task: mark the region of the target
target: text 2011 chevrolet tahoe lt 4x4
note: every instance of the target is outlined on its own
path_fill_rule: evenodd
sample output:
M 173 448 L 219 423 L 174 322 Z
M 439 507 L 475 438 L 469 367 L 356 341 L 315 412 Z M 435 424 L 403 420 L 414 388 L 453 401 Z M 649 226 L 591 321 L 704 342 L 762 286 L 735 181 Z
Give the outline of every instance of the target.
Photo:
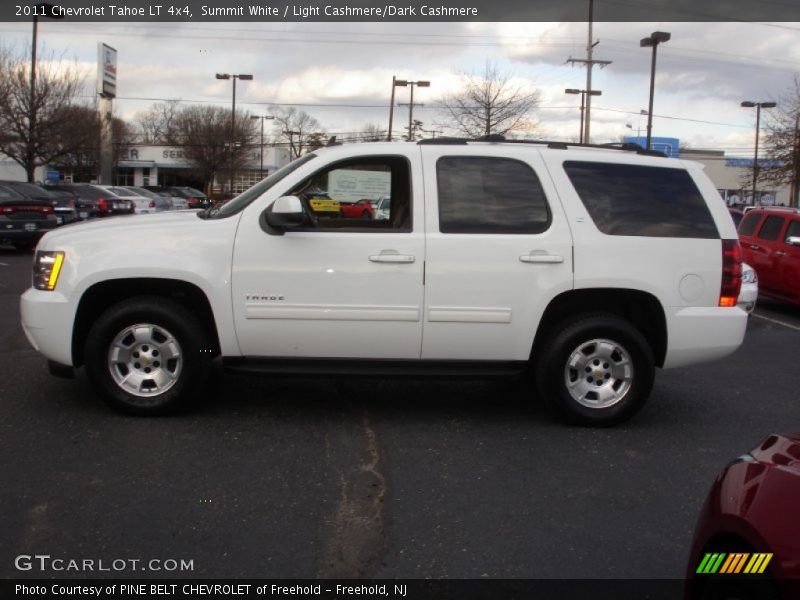
M 160 213 L 68 226 L 43 236 L 35 257 L 33 285 L 21 298 L 22 324 L 32 345 L 49 359 L 52 373 L 65 374 L 82 365 L 99 393 L 118 409 L 141 414 L 160 413 L 192 399 L 209 372 L 209 361 L 220 355 L 226 366 L 253 371 L 380 374 L 407 371 L 506 373 L 531 366 L 540 397 L 561 416 L 574 422 L 605 425 L 625 420 L 641 407 L 651 391 L 655 367 L 672 368 L 723 358 L 743 341 L 747 317 L 735 304 L 741 280 L 741 258 L 735 227 L 713 184 L 695 163 L 638 152 L 551 144 L 472 142 L 445 138 L 431 143 L 379 143 L 332 146 L 301 157 L 221 207 L 200 212 Z M 390 196 L 390 210 L 367 219 L 343 217 L 335 203 Z

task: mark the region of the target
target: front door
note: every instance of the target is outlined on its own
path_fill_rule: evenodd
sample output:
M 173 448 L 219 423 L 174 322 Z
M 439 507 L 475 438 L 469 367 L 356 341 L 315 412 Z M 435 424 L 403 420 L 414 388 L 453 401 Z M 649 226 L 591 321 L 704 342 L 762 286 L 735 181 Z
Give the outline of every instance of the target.
M 244 356 L 388 359 L 417 359 L 420 355 L 422 327 L 424 249 L 423 212 L 412 205 L 414 198 L 422 198 L 422 183 L 412 179 L 412 173 L 419 173 L 419 149 L 411 147 L 391 156 L 335 159 L 317 167 L 313 174 L 279 194 L 298 196 L 312 217 L 308 225 L 276 236 L 265 231 L 260 222 L 261 211 L 245 211 L 239 224 L 233 258 L 233 310 L 239 344 Z M 389 211 L 357 215 L 341 209 L 363 199 L 375 203 L 382 197 L 392 197 Z

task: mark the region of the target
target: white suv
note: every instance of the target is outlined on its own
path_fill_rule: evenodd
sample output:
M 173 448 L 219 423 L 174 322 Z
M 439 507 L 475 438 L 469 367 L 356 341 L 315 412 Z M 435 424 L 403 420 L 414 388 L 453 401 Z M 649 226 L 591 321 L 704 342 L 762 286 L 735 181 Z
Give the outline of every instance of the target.
M 334 146 L 305 155 L 221 207 L 200 212 L 166 213 L 70 227 L 44 235 L 36 254 L 33 286 L 21 296 L 22 324 L 31 344 L 49 359 L 52 373 L 66 375 L 82 365 L 101 395 L 119 409 L 140 414 L 161 413 L 191 399 L 209 373 L 208 362 L 220 355 L 225 367 L 247 371 L 386 374 L 420 372 L 506 375 L 532 368 L 540 397 L 559 415 L 577 423 L 607 425 L 629 418 L 650 395 L 655 367 L 672 368 L 722 358 L 740 347 L 748 315 L 735 305 L 741 281 L 741 261 L 735 227 L 713 184 L 695 163 L 623 149 L 573 146 L 561 143 L 474 142 L 441 138 L 418 143 L 383 143 Z M 326 207 L 355 198 L 391 197 L 387 219 L 352 219 Z

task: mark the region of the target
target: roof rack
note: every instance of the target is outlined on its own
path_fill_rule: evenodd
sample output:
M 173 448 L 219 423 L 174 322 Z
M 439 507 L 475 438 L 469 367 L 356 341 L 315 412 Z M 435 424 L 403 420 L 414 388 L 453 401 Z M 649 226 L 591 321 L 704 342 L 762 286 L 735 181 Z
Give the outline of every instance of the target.
M 666 157 L 665 153 L 653 150 L 647 150 L 634 143 L 617 143 L 593 144 L 546 140 L 523 140 L 507 139 L 503 136 L 498 134 L 490 134 L 490 135 L 477 138 L 443 137 L 423 139 L 417 142 L 418 145 L 465 145 L 469 142 L 480 142 L 521 144 L 544 145 L 551 149 L 561 149 L 565 150 L 571 147 L 609 149 L 632 152 L 642 155 Z

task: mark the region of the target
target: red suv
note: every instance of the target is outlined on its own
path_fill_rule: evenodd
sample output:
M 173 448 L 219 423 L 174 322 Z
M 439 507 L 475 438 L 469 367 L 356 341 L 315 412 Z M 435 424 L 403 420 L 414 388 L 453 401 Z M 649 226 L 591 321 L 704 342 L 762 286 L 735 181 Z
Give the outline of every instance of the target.
M 755 269 L 759 280 L 759 295 L 800 305 L 800 209 L 775 207 L 753 209 L 746 214 L 739 226 L 738 230 L 744 261 Z

